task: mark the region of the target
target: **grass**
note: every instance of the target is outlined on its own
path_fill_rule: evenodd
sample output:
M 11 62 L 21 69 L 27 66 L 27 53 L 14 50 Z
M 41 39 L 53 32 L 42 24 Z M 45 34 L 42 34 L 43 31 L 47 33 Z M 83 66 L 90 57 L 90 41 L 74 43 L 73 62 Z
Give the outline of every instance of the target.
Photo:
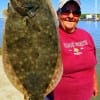
M 97 71 L 98 83 L 99 92 L 100 92 L 100 53 L 100 49 L 97 49 L 97 58 L 98 62 L 97 67 Z M 93 100 L 100 100 L 100 93 L 99 94 L 98 92 L 98 96 L 94 98 L 90 99 Z

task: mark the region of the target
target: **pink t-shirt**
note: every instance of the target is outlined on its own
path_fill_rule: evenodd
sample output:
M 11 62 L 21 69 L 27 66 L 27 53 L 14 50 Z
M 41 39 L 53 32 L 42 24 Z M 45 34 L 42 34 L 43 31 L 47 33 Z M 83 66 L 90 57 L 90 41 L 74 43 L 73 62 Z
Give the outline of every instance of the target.
M 95 46 L 93 41 L 89 33 L 81 29 L 77 28 L 76 29 L 73 33 L 70 34 L 65 32 L 65 31 L 60 28 L 59 29 L 59 40 L 61 49 L 61 53 L 63 66 L 63 73 L 62 77 L 60 81 L 54 90 L 51 94 L 51 97 L 53 97 L 53 100 L 90 100 L 91 97 L 93 93 L 93 81 L 94 71 L 96 63 L 97 63 L 96 58 Z
M 89 33 L 84 30 L 77 28 L 76 29 L 73 33 L 70 34 L 65 32 L 65 31 L 60 28 L 59 29 L 59 38 L 60 42 L 61 50 L 62 59 L 64 72 L 63 73 L 63 77 L 67 77 L 66 78 L 70 84 L 74 82 L 74 84 L 82 85 L 83 84 L 87 84 L 88 82 L 92 82 L 93 80 L 93 76 L 94 70 L 96 63 L 96 55 L 95 46 L 93 40 L 90 35 Z

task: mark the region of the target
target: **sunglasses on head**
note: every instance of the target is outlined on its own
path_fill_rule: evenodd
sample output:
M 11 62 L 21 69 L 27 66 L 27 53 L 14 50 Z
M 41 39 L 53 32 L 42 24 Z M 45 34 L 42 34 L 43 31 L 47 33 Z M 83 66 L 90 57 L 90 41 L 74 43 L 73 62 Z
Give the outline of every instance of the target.
M 68 14 L 72 13 L 74 17 L 79 17 L 81 15 L 81 11 L 79 9 L 73 10 L 72 10 L 68 8 L 62 8 L 61 10 L 60 8 L 60 13 L 63 14 L 70 15 Z

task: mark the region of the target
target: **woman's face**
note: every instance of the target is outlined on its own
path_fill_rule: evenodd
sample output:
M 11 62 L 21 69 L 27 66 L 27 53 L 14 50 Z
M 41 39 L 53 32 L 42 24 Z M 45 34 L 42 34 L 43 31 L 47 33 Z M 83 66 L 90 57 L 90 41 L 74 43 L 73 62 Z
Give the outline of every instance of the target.
M 61 11 L 58 15 L 59 20 L 61 27 L 65 30 L 70 33 L 74 31 L 76 27 L 78 21 L 81 13 L 77 6 L 77 3 L 76 5 L 74 4 L 66 4 L 61 10 Z

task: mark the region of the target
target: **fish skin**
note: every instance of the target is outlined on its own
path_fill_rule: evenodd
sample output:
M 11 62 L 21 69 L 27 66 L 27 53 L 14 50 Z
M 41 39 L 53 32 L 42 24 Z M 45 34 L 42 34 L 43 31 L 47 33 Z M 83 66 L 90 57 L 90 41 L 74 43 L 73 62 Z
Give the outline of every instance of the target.
M 7 11 L 8 11 L 8 14 L 5 25 L 5 31 L 3 39 L 3 60 L 5 71 L 8 77 L 13 84 L 19 90 L 25 95 L 25 100 L 29 100 L 26 98 L 31 98 L 31 100 L 43 100 L 44 96 L 51 92 L 58 83 L 62 74 L 61 61 L 59 53 L 59 48 L 57 32 L 55 21 L 56 17 L 54 19 L 54 16 L 53 9 L 51 5 L 49 0 L 10 0 Z

